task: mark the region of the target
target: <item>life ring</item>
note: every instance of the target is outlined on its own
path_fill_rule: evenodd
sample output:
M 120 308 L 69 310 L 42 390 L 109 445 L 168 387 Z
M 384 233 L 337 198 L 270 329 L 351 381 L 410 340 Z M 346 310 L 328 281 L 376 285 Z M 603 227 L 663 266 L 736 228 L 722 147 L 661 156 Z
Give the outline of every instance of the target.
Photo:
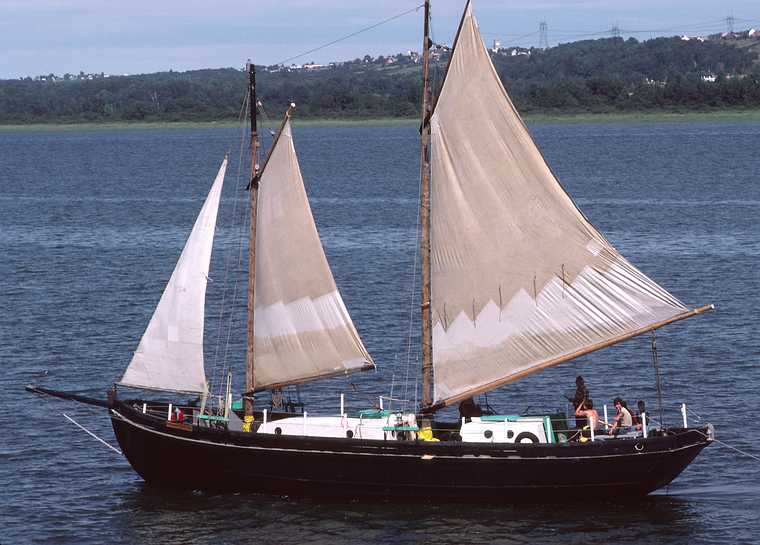
M 634 445 L 634 449 L 639 452 L 643 451 L 644 447 L 643 443 L 637 443 Z
M 538 443 L 539 441 L 538 437 L 534 434 L 530 432 L 520 432 L 515 439 L 515 443 Z

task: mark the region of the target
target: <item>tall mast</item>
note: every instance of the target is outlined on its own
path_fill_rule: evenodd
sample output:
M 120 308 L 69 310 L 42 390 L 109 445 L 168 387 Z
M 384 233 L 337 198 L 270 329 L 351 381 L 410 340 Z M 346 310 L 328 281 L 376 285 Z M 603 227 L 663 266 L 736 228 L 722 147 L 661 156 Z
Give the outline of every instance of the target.
M 259 185 L 257 157 L 259 145 L 257 131 L 257 101 L 255 79 L 255 65 L 248 61 L 247 68 L 249 80 L 250 147 L 251 175 L 249 188 L 250 192 L 250 223 L 248 263 L 247 306 L 247 342 L 246 365 L 246 393 L 244 407 L 246 417 L 253 416 L 253 392 L 255 388 L 254 373 L 254 300 L 255 278 L 255 263 L 258 189 Z
M 432 388 L 432 347 L 431 304 L 431 260 L 430 227 L 430 121 L 432 100 L 429 84 L 429 56 L 431 43 L 429 37 L 430 7 L 430 0 L 425 0 L 424 5 L 423 71 L 423 84 L 421 122 L 421 158 L 420 162 L 421 174 L 421 187 L 420 220 L 421 228 L 420 251 L 422 267 L 421 321 L 422 325 L 422 352 L 423 356 L 422 371 L 422 409 L 424 413 L 433 403 Z

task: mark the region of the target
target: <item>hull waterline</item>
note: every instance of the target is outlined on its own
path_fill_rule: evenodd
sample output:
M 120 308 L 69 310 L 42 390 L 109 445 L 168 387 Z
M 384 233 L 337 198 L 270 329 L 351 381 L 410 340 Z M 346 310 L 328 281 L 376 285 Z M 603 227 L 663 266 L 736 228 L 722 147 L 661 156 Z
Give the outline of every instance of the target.
M 666 485 L 679 475 L 711 440 L 707 428 L 689 428 L 667 436 L 586 443 L 500 445 L 456 442 L 388 441 L 282 436 L 233 432 L 163 422 L 120 403 L 110 411 L 116 437 L 127 459 L 140 476 L 151 485 L 186 489 L 241 490 L 275 494 L 333 497 L 424 497 L 430 499 L 458 499 L 462 498 L 495 499 L 505 502 L 560 500 L 596 497 L 640 497 Z

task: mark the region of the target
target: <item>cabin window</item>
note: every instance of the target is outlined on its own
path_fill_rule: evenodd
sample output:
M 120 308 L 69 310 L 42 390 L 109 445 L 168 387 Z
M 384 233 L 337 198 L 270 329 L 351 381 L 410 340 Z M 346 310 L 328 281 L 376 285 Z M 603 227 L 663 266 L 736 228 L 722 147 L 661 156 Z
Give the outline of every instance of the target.
M 493 432 L 490 430 L 486 430 L 484 433 L 485 438 L 487 439 L 491 439 L 493 435 Z

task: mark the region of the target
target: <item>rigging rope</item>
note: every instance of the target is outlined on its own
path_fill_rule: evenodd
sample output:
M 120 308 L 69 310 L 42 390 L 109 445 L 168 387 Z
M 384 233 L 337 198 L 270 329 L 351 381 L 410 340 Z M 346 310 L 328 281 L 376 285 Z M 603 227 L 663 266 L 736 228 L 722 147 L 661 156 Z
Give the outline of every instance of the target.
M 222 292 L 222 296 L 218 318 L 218 328 L 213 359 L 213 376 L 209 390 L 212 392 L 215 385 L 220 384 L 219 373 L 223 369 L 225 361 L 221 367 L 219 364 L 219 354 L 221 341 L 223 333 L 224 314 L 226 306 L 230 265 L 232 258 L 232 247 L 230 247 L 226 253 L 224 277 Z M 245 117 L 249 100 L 249 94 L 247 90 L 242 101 L 238 119 L 240 130 L 240 137 L 238 165 L 236 177 L 236 195 L 240 184 L 240 178 L 242 167 L 242 156 L 244 143 Z M 237 209 L 237 199 L 233 199 L 232 226 L 234 227 Z
M 760 462 L 760 457 L 757 456 L 742 450 L 738 448 L 728 444 L 713 437 L 711 440 L 719 444 L 757 461 Z M 708 435 L 703 432 L 699 430 L 694 430 L 706 438 L 711 439 Z
M 249 225 L 250 215 L 246 214 L 248 207 L 242 206 L 240 212 L 238 235 L 238 257 L 235 278 L 232 289 L 233 294 L 231 306 L 233 310 L 237 307 L 240 290 L 239 286 L 241 273 L 244 272 L 243 264 L 243 260 L 245 244 L 243 243 L 248 239 L 244 235 Z M 232 335 L 236 321 L 235 312 L 230 312 L 223 359 L 223 370 L 228 372 L 229 368 L 229 354 Z M 243 162 L 243 144 L 241 143 L 240 155 L 239 160 L 238 183 L 236 187 L 236 195 L 240 188 L 239 180 Z M 224 380 L 221 380 L 218 386 L 220 396 Z M 226 376 L 225 372 L 222 377 Z
M 220 394 L 227 371 L 227 351 L 225 346 L 224 357 L 220 366 L 219 355 L 224 326 L 224 314 L 226 309 L 227 295 L 229 284 L 229 277 L 233 253 L 233 246 L 229 246 L 225 261 L 225 269 L 221 304 L 218 318 L 219 322 L 214 357 L 213 377 L 209 386 L 209 392 L 213 393 L 215 386 Z M 240 188 L 240 179 L 242 170 L 246 123 L 245 116 L 250 98 L 247 90 L 242 101 L 238 119 L 240 131 L 239 153 L 235 187 L 236 196 Z M 231 224 L 234 229 L 236 221 L 238 201 L 236 197 L 233 201 L 233 207 Z
M 223 317 L 227 302 L 227 288 L 230 265 L 232 258 L 232 246 L 228 252 L 225 267 L 224 285 L 219 315 L 219 325 L 214 354 L 214 367 L 213 378 L 209 388 L 210 394 L 216 385 L 220 395 L 224 384 L 223 378 L 229 371 L 229 350 L 234 326 L 236 322 L 234 310 L 237 306 L 239 290 L 239 279 L 242 268 L 244 240 L 243 232 L 248 225 L 249 218 L 245 215 L 239 223 L 238 267 L 232 289 L 232 294 L 231 308 L 223 354 L 221 365 L 219 361 L 219 354 L 223 329 Z M 275 63 L 281 65 L 304 56 L 321 50 L 393 21 L 422 8 L 425 4 L 420 4 L 414 7 L 326 43 Z M 245 133 L 244 117 L 250 98 L 248 91 L 242 102 L 239 118 L 241 129 L 240 149 L 236 179 L 236 195 L 239 188 L 242 168 Z M 255 107 L 263 114 L 265 124 L 271 125 L 271 121 L 260 100 Z M 237 216 L 237 199 L 234 199 L 232 218 Z M 270 137 L 274 137 L 274 132 L 271 127 L 267 127 Z M 408 346 L 411 353 L 411 339 Z M 246 207 L 242 207 L 244 213 Z
M 408 399 L 409 377 L 411 362 L 413 327 L 415 322 L 414 317 L 417 283 L 417 269 L 419 258 L 419 249 L 421 233 L 420 216 L 420 207 L 417 206 L 416 222 L 415 233 L 416 231 L 414 256 L 412 267 L 410 294 L 410 305 L 409 324 L 407 340 L 406 369 L 404 384 L 404 400 Z M 418 193 L 417 202 L 421 200 L 422 184 L 422 173 L 420 170 L 418 182 Z M 415 378 L 415 406 L 416 402 L 417 383 L 418 378 Z M 407 410 L 406 401 L 403 405 L 403 411 Z
M 713 437 L 712 440 L 717 443 L 741 454 L 754 459 L 760 462 L 760 457 L 749 453 L 738 448 L 728 444 Z M 694 417 L 698 422 L 702 422 L 702 417 L 697 413 L 691 409 L 687 406 L 686 408 L 687 412 L 694 416 Z M 699 433 L 706 437 L 708 435 L 698 430 L 695 430 Z
M 413 12 L 417 11 L 425 5 L 421 4 L 410 9 L 387 18 L 379 22 L 356 31 L 296 55 L 285 59 L 274 64 L 284 65 L 286 63 L 312 53 L 316 52 L 363 33 L 376 28 Z
M 250 222 L 248 207 L 242 206 L 240 212 L 241 216 L 238 222 L 239 227 L 237 236 L 238 244 L 238 259 L 235 278 L 232 289 L 232 309 L 237 308 L 240 292 L 240 276 L 248 270 L 243 267 L 245 243 L 248 239 L 246 235 Z M 225 344 L 221 377 L 217 385 L 218 395 L 222 395 L 222 390 L 227 388 L 224 379 L 230 371 L 231 367 L 229 360 L 230 347 L 232 340 L 232 335 L 237 322 L 235 313 L 231 311 L 229 319 Z M 240 180 L 242 168 L 245 137 L 245 128 L 249 126 L 245 119 L 241 119 L 242 128 L 236 187 L 235 195 L 241 187 Z M 263 115 L 265 124 L 271 124 L 271 121 L 265 110 L 261 101 L 257 99 L 256 108 Z M 266 130 L 270 133 L 271 141 L 270 145 L 274 144 L 274 131 L 268 126 Z M 251 97 L 247 92 L 243 110 L 243 116 Z M 238 200 L 235 199 L 235 206 Z M 233 218 L 235 213 L 233 208 Z
M 62 413 L 63 416 L 75 425 L 97 440 L 104 444 L 106 446 L 120 455 L 124 454 L 120 450 L 110 444 L 92 432 L 87 429 L 65 413 Z

